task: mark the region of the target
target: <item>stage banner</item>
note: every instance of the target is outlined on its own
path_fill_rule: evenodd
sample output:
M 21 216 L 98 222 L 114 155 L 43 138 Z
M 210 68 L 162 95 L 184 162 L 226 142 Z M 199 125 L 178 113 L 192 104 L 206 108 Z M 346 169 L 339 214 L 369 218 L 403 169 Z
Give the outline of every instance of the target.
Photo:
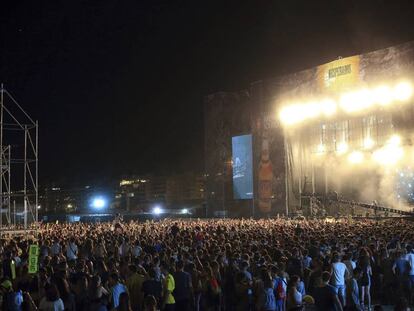
M 259 210 L 263 213 L 270 213 L 272 208 L 273 186 L 273 178 L 274 180 L 273 171 L 273 165 L 270 159 L 269 141 L 265 136 L 262 140 L 262 147 L 260 157 L 260 162 L 258 172 L 258 186 Z
M 232 137 L 232 150 L 233 184 L 233 195 L 234 199 L 253 199 L 253 166 L 252 143 L 252 135 L 245 135 Z
M 29 252 L 29 266 L 28 270 L 29 274 L 34 274 L 38 272 L 38 265 L 39 249 L 38 245 L 30 245 Z
M 350 89 L 357 84 L 360 80 L 360 56 L 358 55 L 339 59 L 323 65 L 317 67 L 317 73 L 319 84 L 321 91 L 340 92 L 345 90 Z

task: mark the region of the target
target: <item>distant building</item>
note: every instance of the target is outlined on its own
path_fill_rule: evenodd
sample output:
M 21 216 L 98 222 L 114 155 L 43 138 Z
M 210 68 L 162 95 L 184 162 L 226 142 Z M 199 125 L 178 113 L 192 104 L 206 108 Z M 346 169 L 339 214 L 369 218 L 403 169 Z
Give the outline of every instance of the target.
M 114 206 L 123 210 L 130 211 L 150 211 L 154 205 L 160 204 L 165 208 L 180 208 L 185 205 L 189 207 L 204 204 L 205 180 L 204 175 L 189 172 L 189 173 L 178 174 L 170 176 L 158 176 L 154 175 L 136 176 L 122 179 L 119 183 L 119 187 L 116 191 L 114 202 Z
M 67 188 L 55 186 L 45 188 L 43 193 L 39 197 L 40 213 L 61 213 L 84 212 L 89 211 L 91 201 L 94 195 L 101 194 L 105 194 L 109 196 L 108 191 L 88 186 L 82 187 Z M 110 201 L 109 197 L 108 201 Z
M 190 204 L 194 203 L 196 204 L 204 200 L 205 194 L 205 180 L 204 176 L 200 174 L 190 173 L 184 173 L 171 176 L 167 178 L 167 183 L 166 202 L 168 205 L 181 204 Z

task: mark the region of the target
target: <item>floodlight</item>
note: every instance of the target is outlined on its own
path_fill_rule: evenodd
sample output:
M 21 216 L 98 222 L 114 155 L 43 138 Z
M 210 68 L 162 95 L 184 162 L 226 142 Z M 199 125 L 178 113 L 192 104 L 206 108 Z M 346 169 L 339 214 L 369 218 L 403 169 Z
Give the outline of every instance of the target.
M 401 101 L 405 101 L 411 98 L 413 91 L 412 86 L 407 82 L 401 82 L 394 87 L 394 98 L 397 100 Z
M 102 197 L 97 197 L 93 198 L 91 206 L 96 209 L 101 209 L 105 207 L 106 207 L 107 203 L 105 199 Z
M 404 152 L 402 148 L 397 146 L 387 146 L 385 147 L 375 151 L 373 154 L 373 159 L 378 163 L 382 165 L 391 166 L 397 164 L 399 160 L 403 157 L 404 153 Z
M 336 113 L 337 107 L 336 102 L 330 99 L 326 99 L 320 102 L 320 109 L 325 116 L 327 117 L 331 116 Z
M 358 151 L 353 151 L 355 152 L 350 153 L 348 157 L 348 161 L 353 164 L 357 164 L 361 163 L 364 159 L 364 156 L 362 152 Z
M 364 109 L 368 108 L 374 104 L 372 92 L 366 89 L 365 89 L 357 91 L 346 93 L 341 96 L 340 101 L 340 105 L 343 110 L 348 113 L 358 112 Z
M 321 143 L 321 144 L 318 145 L 317 150 L 318 153 L 324 153 L 325 151 L 325 145 Z
M 364 149 L 371 149 L 374 145 L 375 144 L 373 140 L 372 139 L 368 137 L 369 138 L 364 139 L 363 145 Z
M 337 153 L 340 154 L 346 153 L 348 149 L 348 144 L 345 142 L 340 142 L 342 143 L 338 144 L 337 149 Z
M 181 214 L 188 214 L 189 212 L 187 208 L 183 208 L 181 211 Z
M 401 143 L 401 137 L 397 135 L 393 135 L 388 141 L 388 144 L 392 146 L 399 146 Z
M 159 215 L 163 213 L 163 210 L 158 206 L 157 206 L 153 208 L 152 213 L 155 215 Z
M 374 102 L 377 103 L 382 106 L 385 106 L 391 103 L 393 99 L 393 94 L 391 90 L 388 86 L 380 86 L 376 88 L 372 91 L 372 93 Z

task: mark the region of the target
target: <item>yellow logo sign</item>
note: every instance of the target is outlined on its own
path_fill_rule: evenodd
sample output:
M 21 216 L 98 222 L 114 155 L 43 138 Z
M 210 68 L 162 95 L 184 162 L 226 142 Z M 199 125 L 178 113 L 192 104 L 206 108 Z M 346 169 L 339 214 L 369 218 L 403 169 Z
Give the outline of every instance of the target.
M 317 72 L 320 87 L 323 91 L 327 91 L 336 92 L 345 90 L 352 87 L 359 82 L 360 78 L 359 65 L 360 59 L 359 55 L 336 60 L 318 67 Z

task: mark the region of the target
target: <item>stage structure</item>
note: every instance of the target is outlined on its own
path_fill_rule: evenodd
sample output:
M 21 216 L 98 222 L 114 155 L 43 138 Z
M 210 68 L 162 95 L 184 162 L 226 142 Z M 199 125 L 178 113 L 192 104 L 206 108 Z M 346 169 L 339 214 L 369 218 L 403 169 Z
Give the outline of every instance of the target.
M 1 172 L 0 185 L 0 201 L 1 207 L 0 228 L 2 234 L 5 230 L 22 229 L 36 229 L 38 220 L 38 207 L 39 209 L 38 196 L 38 122 L 33 120 L 18 103 L 10 93 L 4 88 L 2 83 L 0 90 L 0 168 Z
M 286 210 L 291 211 L 300 211 L 307 215 L 316 215 L 322 213 L 334 214 L 342 211 L 330 210 L 326 203 L 329 198 L 340 196 L 344 200 L 352 200 L 411 212 L 414 195 L 414 49 L 413 42 L 403 45 L 352 57 L 342 58 L 314 68 L 283 77 L 280 89 L 276 97 L 278 117 L 284 133 L 284 149 L 286 168 Z

